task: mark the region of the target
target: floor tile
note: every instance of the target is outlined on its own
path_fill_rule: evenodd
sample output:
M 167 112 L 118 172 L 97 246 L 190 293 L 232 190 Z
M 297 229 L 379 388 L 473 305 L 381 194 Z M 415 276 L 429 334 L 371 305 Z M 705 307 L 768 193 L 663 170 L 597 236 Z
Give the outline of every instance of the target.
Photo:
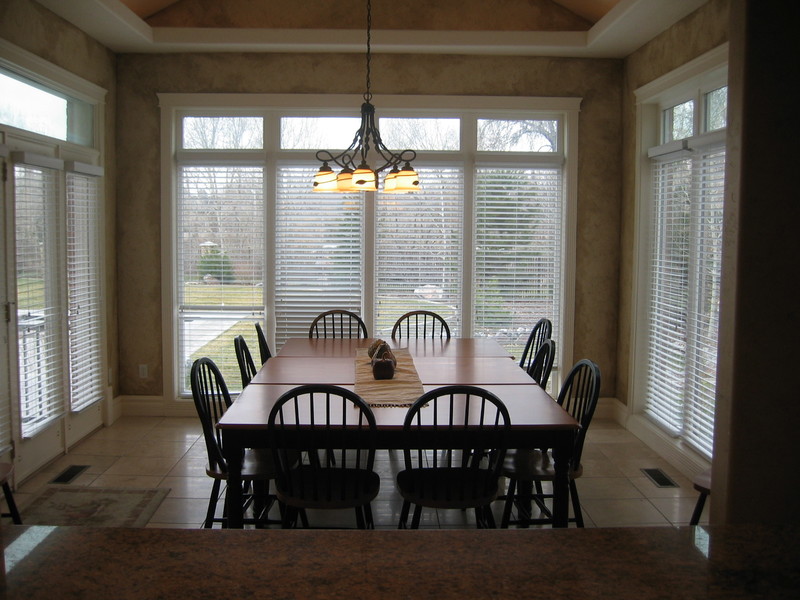
M 151 457 L 126 456 L 121 458 L 105 471 L 104 475 L 123 475 L 166 476 L 179 460 L 175 458 Z
M 614 499 L 581 498 L 581 505 L 583 510 L 598 527 L 659 526 L 667 526 L 671 524 L 659 510 L 655 508 L 651 502 L 644 498 Z

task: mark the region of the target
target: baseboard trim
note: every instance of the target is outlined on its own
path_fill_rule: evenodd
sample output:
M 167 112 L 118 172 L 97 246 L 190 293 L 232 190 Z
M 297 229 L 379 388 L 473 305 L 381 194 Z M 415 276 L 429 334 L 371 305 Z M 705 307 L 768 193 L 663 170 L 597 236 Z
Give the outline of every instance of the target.
M 167 401 L 163 397 L 151 396 L 120 396 L 119 399 L 122 409 L 122 416 L 152 416 L 175 417 L 196 417 L 197 414 L 193 403 L 190 399 L 186 401 L 178 400 Z
M 709 461 L 693 449 L 667 434 L 641 415 L 631 415 L 624 424 L 627 429 L 688 478 L 693 479 L 696 475 L 710 467 Z
M 626 406 L 620 402 L 616 397 L 602 397 L 598 399 L 598 403 L 592 419 L 610 420 L 624 426 L 626 417 Z

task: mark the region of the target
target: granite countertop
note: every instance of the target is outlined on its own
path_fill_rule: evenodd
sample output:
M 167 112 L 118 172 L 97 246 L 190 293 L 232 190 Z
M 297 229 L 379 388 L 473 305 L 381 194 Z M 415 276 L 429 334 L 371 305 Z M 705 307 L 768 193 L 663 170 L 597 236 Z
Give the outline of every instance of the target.
M 748 526 L 711 528 L 628 528 L 545 530 L 427 530 L 417 531 L 112 529 L 108 528 L 7 526 L 2 529 L 5 552 L 5 583 L 0 598 L 52 599 L 246 598 L 319 599 L 400 598 L 445 600 L 449 598 L 647 599 L 654 598 L 799 598 L 800 594 L 800 528 Z

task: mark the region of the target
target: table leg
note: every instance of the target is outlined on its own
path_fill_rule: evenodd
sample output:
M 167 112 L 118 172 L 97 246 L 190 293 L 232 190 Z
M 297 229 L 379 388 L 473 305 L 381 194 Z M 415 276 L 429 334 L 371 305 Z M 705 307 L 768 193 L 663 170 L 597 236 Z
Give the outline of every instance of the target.
M 555 477 L 553 483 L 553 527 L 568 527 L 569 519 L 569 483 L 568 472 L 572 451 L 572 435 L 568 439 L 560 440 L 553 448 L 553 453 Z
M 228 528 L 243 528 L 243 497 L 241 472 L 242 472 L 243 449 L 232 443 L 223 440 L 224 452 L 228 470 L 227 486 L 225 499 L 227 516 L 227 524 Z

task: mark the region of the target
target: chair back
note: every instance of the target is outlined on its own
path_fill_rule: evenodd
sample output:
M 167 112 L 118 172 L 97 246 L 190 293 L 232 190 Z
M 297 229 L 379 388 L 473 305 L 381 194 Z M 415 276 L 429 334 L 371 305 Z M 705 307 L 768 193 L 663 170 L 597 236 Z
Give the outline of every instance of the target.
M 221 432 L 216 428 L 216 424 L 231 404 L 231 398 L 223 377 L 216 364 L 209 358 L 205 357 L 196 360 L 192 366 L 190 374 L 191 388 L 195 406 L 202 425 L 203 433 L 208 455 L 209 467 L 212 471 L 227 472 L 227 466 L 222 453 L 222 447 Z
M 363 493 L 374 481 L 374 470 L 376 422 L 372 411 L 362 398 L 352 391 L 332 385 L 303 385 L 286 392 L 277 400 L 268 417 L 268 433 L 276 468 L 276 484 L 281 495 L 318 502 L 345 503 L 352 497 Z
M 255 325 L 259 347 L 260 356 L 262 366 L 270 358 L 272 357 L 266 338 L 260 323 L 256 322 Z
M 404 421 L 404 461 L 406 470 L 427 469 L 463 470 L 478 475 L 481 470 L 484 476 L 453 478 L 450 485 L 440 485 L 441 481 L 431 480 L 432 490 L 416 490 L 421 495 L 434 498 L 438 494 L 451 494 L 450 498 L 439 498 L 444 501 L 458 501 L 468 497 L 478 497 L 496 493 L 499 478 L 507 447 L 507 439 L 510 429 L 510 419 L 506 406 L 497 396 L 487 390 L 474 386 L 455 385 L 441 387 L 424 394 L 409 408 Z M 461 482 L 469 488 L 458 488 Z M 483 489 L 473 489 L 479 485 Z
M 530 333 L 520 362 L 520 366 L 527 371 L 544 340 L 552 338 L 552 324 L 550 320 L 546 318 L 541 318 L 534 326 Z
M 445 320 L 435 312 L 424 310 L 417 310 L 408 312 L 401 316 L 396 322 L 393 327 L 391 335 L 392 339 L 411 338 L 426 338 L 439 339 L 444 338 L 449 340 L 451 336 L 449 327 Z
M 242 334 L 234 337 L 234 344 L 237 361 L 239 367 L 242 384 L 242 390 L 249 384 L 252 378 L 257 372 L 252 356 Z
M 536 354 L 527 371 L 530 376 L 544 389 L 547 386 L 554 362 L 555 354 L 555 342 L 551 339 L 546 339 L 542 344 Z
M 600 369 L 592 360 L 582 359 L 575 364 L 566 378 L 556 401 L 574 418 L 579 422 L 580 428 L 577 433 L 573 453 L 573 469 L 577 469 L 580 464 L 582 451 L 587 431 L 596 408 L 599 396 L 601 379 Z
M 328 339 L 339 338 L 365 338 L 369 337 L 364 323 L 358 315 L 348 310 L 335 309 L 324 312 L 315 318 L 309 329 L 309 338 L 324 338 Z

